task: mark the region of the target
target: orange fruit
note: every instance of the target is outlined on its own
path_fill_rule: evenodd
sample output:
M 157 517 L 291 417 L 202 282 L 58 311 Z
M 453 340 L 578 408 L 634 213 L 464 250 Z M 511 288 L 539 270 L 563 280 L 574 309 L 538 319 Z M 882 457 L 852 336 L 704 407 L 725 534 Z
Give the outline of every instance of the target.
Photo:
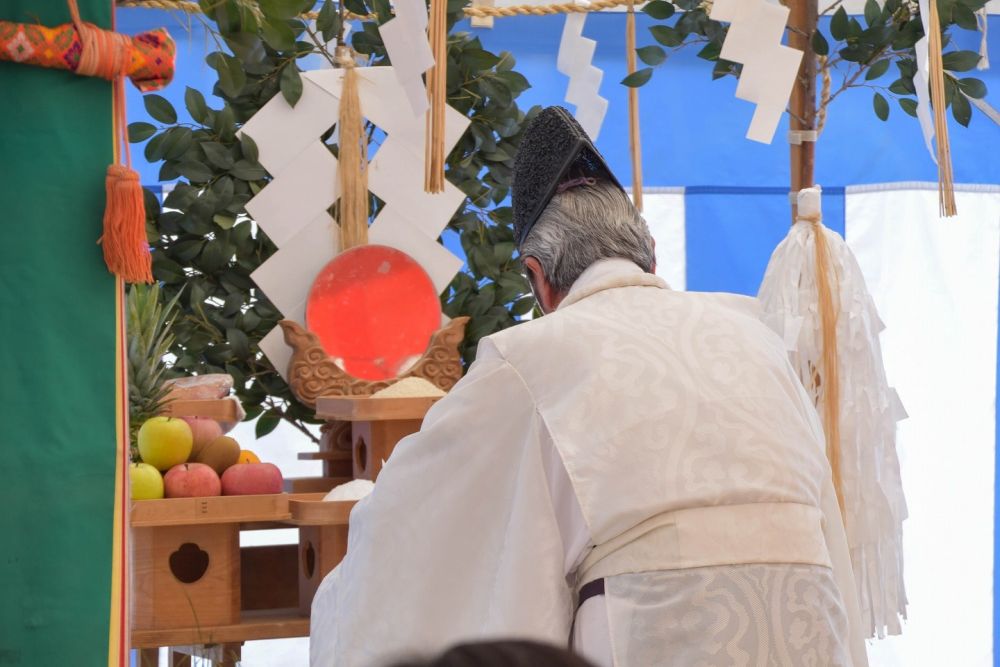
M 249 450 L 243 449 L 240 453 L 237 463 L 243 464 L 248 463 L 259 463 L 261 462 L 258 456 L 253 452 Z

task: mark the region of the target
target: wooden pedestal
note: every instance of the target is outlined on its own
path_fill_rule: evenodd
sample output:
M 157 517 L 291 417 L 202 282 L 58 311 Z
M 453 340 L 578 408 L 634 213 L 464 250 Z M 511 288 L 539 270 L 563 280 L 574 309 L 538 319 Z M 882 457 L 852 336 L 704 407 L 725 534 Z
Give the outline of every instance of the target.
M 168 526 L 157 528 L 136 528 L 133 533 L 134 562 L 133 579 L 133 626 L 134 630 L 167 629 L 224 625 L 238 622 L 240 614 L 240 573 L 239 530 L 237 525 Z
M 352 425 L 353 445 L 353 475 L 355 479 L 367 479 L 374 482 L 399 440 L 420 430 L 421 420 L 397 420 L 380 422 L 357 422 Z
M 305 616 L 310 615 L 312 602 L 316 592 L 325 575 L 334 569 L 346 555 L 348 533 L 347 526 L 301 526 L 298 550 L 298 589 L 299 613 Z
M 323 577 L 335 567 L 346 551 L 348 520 L 353 502 L 323 502 L 323 493 L 171 499 L 134 501 L 131 508 L 133 605 L 132 610 L 132 647 L 139 648 L 224 644 L 237 649 L 243 642 L 252 640 L 308 636 L 310 602 Z M 299 528 L 299 544 L 239 548 L 240 531 L 290 527 Z
M 440 397 L 414 397 L 326 396 L 317 399 L 317 417 L 337 424 L 350 423 L 354 478 L 375 481 L 382 468 L 383 462 L 387 460 L 400 440 L 409 435 L 419 431 L 425 414 Z

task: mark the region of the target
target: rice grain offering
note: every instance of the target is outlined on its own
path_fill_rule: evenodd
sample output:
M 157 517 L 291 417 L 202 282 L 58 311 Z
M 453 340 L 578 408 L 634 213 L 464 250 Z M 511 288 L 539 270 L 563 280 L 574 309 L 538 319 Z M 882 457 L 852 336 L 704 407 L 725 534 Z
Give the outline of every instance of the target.
M 323 501 L 352 501 L 359 500 L 370 494 L 374 487 L 374 483 L 368 480 L 362 479 L 357 479 L 337 486 L 333 489 L 324 497 Z
M 430 382 L 422 378 L 416 377 L 407 377 L 387 387 L 372 394 L 371 398 L 389 398 L 442 397 L 446 393 Z

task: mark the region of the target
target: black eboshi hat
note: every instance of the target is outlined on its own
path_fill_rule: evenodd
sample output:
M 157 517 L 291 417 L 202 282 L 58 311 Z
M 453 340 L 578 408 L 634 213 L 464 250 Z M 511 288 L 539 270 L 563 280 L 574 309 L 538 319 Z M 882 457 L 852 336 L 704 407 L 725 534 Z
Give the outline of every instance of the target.
M 609 181 L 619 188 L 624 190 L 585 131 L 566 109 L 558 106 L 551 106 L 539 112 L 526 128 L 515 159 L 512 188 L 514 227 L 515 239 L 519 248 L 561 184 L 572 179 L 592 178 Z

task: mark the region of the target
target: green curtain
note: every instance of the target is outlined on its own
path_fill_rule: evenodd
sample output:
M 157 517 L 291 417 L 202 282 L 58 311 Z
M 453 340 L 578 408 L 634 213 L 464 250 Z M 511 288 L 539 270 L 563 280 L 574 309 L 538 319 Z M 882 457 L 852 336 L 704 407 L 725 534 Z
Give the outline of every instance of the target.
M 0 246 L 0 444 L 0 564 L 0 665 L 62 666 L 107 665 L 115 462 L 115 289 L 96 241 L 101 234 L 105 169 L 112 160 L 111 85 L 105 81 L 10 63 L 0 63 L 0 199 L 2 212 Z M 0 20 L 56 25 L 70 21 L 65 0 L 1 0 Z M 83 20 L 110 28 L 111 0 L 77 0 Z

